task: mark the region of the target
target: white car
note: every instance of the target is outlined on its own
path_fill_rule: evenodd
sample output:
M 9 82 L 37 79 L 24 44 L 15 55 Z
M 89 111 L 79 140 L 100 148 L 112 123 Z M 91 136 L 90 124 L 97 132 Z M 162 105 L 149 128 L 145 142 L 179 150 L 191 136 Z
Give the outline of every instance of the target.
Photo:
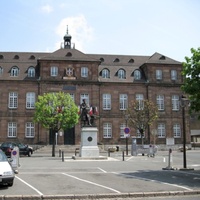
M 7 157 L 3 151 L 1 149 L 0 151 L 0 183 L 1 185 L 5 185 L 12 186 L 13 184 L 15 175 L 13 170 L 9 162 Z

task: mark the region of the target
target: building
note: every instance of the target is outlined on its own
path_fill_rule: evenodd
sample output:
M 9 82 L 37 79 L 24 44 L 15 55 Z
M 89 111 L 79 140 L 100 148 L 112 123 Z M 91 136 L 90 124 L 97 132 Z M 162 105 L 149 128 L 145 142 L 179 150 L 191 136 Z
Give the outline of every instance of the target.
M 180 87 L 183 81 L 181 74 L 182 67 L 181 63 L 159 53 L 148 56 L 120 55 L 92 54 L 86 54 L 72 47 L 71 42 L 71 35 L 68 35 L 68 29 L 64 39 L 64 46 L 56 51 L 51 53 L 21 52 L 0 52 L 0 142 L 7 141 L 18 141 L 30 144 L 42 143 L 47 144 L 52 144 L 52 136 L 51 131 L 43 129 L 40 124 L 33 124 L 34 105 L 38 95 L 42 95 L 43 93 L 63 91 L 70 94 L 78 106 L 85 98 L 89 103 L 98 107 L 99 117 L 97 121 L 98 132 L 98 142 L 104 144 L 125 144 L 124 129 L 126 126 L 123 115 L 124 111 L 131 100 L 135 99 L 139 100 L 148 99 L 157 104 L 159 111 L 159 117 L 153 126 L 149 128 L 145 134 L 145 138 L 150 137 L 150 142 L 154 141 L 152 132 L 157 133 L 156 143 L 164 145 L 167 144 L 175 144 L 180 145 L 183 141 L 183 119 L 182 110 L 180 106 L 180 98 L 182 94 Z M 58 144 L 62 144 L 71 145 L 80 143 L 80 138 L 81 128 L 79 123 L 73 129 L 63 131 L 65 133 L 58 133 L 57 140 Z M 185 118 L 187 143 L 190 143 L 190 130 L 187 111 Z M 138 144 L 141 140 L 138 130 L 131 129 L 130 135 L 138 138 Z

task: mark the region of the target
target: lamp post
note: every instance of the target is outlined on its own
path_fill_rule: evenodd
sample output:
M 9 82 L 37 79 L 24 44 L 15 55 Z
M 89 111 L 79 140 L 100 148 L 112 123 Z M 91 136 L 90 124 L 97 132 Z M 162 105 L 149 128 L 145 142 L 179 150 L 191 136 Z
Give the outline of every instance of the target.
M 128 155 L 128 137 L 126 135 L 126 155 Z M 128 114 L 125 114 L 126 127 L 127 129 L 129 116 Z
M 185 97 L 182 95 L 181 98 L 182 115 L 183 133 L 183 168 L 185 169 L 187 168 L 186 153 L 186 130 L 185 115 L 185 107 L 189 104 L 189 100 Z

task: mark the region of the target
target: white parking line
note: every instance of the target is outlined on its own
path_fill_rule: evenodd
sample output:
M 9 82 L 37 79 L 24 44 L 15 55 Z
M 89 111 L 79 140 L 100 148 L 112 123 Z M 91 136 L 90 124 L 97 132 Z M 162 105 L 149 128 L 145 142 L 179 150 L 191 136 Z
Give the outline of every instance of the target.
M 103 168 L 98 167 L 99 170 L 105 173 L 106 173 L 108 172 L 102 169 Z
M 67 176 L 78 180 L 81 181 L 94 185 L 107 189 L 117 193 L 121 193 L 121 192 L 112 188 L 102 185 L 89 181 L 76 177 L 69 174 L 63 173 L 62 174 Z
M 15 176 L 16 178 L 31 188 L 36 191 L 39 195 L 43 195 L 43 193 L 42 193 L 38 190 L 23 180 L 17 176 Z
M 192 189 L 182 186 L 180 186 L 176 184 L 172 184 L 165 182 L 152 179 L 144 178 L 136 176 L 123 174 L 124 176 L 129 177 L 134 177 L 134 178 L 146 181 L 156 182 L 159 183 L 172 186 L 181 188 L 186 190 L 193 191 Z M 120 173 L 114 172 L 111 173 L 115 174 L 119 174 Z

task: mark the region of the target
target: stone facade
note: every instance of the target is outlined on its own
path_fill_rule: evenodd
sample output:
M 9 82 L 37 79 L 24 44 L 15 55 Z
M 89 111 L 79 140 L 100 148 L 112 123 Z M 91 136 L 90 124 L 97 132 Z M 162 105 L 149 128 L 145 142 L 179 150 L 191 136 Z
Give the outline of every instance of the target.
M 149 56 L 90 54 L 85 54 L 75 49 L 68 45 L 67 48 L 63 48 L 51 53 L 44 53 L 0 52 L 0 142 L 9 141 L 18 141 L 31 144 L 42 143 L 47 144 L 51 143 L 51 131 L 43 129 L 40 124 L 29 124 L 33 121 L 34 107 L 34 102 L 37 101 L 37 96 L 49 92 L 54 92 L 63 91 L 71 95 L 78 106 L 81 102 L 82 98 L 86 98 L 91 105 L 97 106 L 99 114 L 97 121 L 98 135 L 98 142 L 106 145 L 111 144 L 125 144 L 125 139 L 122 134 L 125 123 L 123 115 L 124 109 L 120 107 L 120 95 L 125 95 L 129 101 L 136 99 L 138 95 L 144 99 L 148 99 L 157 104 L 159 94 L 163 99 L 163 108 L 159 112 L 159 119 L 145 132 L 145 137 L 150 136 L 149 141 L 154 142 L 151 133 L 155 128 L 161 134 L 156 140 L 156 144 L 166 144 L 167 138 L 173 138 L 175 144 L 182 144 L 183 126 L 183 119 L 181 106 L 174 110 L 172 108 L 172 96 L 181 97 L 182 93 L 180 89 L 182 82 L 181 70 L 183 65 L 179 62 L 158 53 Z M 64 131 L 64 133 L 58 133 L 57 143 L 71 145 L 76 144 L 80 144 L 81 134 L 80 122 L 73 129 Z M 190 130 L 187 112 L 185 117 L 186 123 L 187 143 L 190 143 Z M 110 99 L 109 105 L 104 105 L 106 100 L 104 96 L 106 93 Z M 131 129 L 130 136 L 137 136 L 137 130 Z M 68 35 L 63 38 L 71 42 L 71 36 Z M 174 124 L 177 131 L 174 136 Z M 142 142 L 138 137 L 138 143 Z

